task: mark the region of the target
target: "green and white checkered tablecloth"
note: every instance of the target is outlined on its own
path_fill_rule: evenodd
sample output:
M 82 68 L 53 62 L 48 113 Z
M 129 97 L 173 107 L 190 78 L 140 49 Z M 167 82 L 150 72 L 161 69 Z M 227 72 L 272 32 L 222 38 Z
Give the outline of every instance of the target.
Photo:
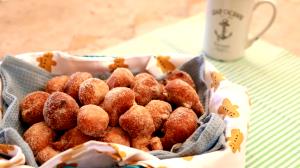
M 271 168 L 300 167 L 300 68 L 300 57 L 295 56 L 282 48 L 276 47 L 266 42 L 259 40 L 246 51 L 246 56 L 238 61 L 232 62 L 220 62 L 208 59 L 210 62 L 230 80 L 247 87 L 252 101 L 252 111 L 250 115 L 250 120 L 249 131 L 246 150 L 246 167 L 251 168 Z M 156 30 L 140 37 L 119 45 L 100 52 L 102 54 L 118 54 L 122 55 L 127 54 L 142 54 L 180 53 L 184 53 L 198 55 L 201 53 L 203 25 L 203 14 L 190 18 L 176 24 Z
M 252 111 L 250 115 L 250 124 L 246 150 L 246 166 L 250 168 L 269 168 L 300 167 L 300 87 L 299 83 L 300 75 L 300 57 L 296 57 L 291 55 L 287 52 L 284 51 L 279 54 L 275 55 L 273 59 L 267 62 L 261 62 L 259 66 L 250 62 L 246 59 L 240 60 L 236 62 L 226 64 L 214 61 L 211 61 L 228 79 L 247 87 L 252 100 Z

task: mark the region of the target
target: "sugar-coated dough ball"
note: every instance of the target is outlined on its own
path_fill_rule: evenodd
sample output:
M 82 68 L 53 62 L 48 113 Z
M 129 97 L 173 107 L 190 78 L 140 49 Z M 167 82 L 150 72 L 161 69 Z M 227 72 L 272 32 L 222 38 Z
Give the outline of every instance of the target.
M 168 119 L 169 116 L 172 111 L 172 109 L 171 105 L 167 102 L 160 100 L 151 100 L 145 107 L 147 108 L 151 115 L 152 116 L 155 127 L 155 130 L 159 130 L 164 122 Z
M 130 139 L 128 135 L 125 131 L 118 127 L 109 127 L 105 132 L 102 138 L 101 137 L 101 141 L 112 143 L 115 143 L 127 146 L 130 146 Z
M 110 89 L 117 87 L 130 87 L 132 84 L 134 80 L 134 77 L 130 70 L 126 68 L 116 68 L 118 69 L 114 70 L 110 77 L 108 78 L 106 82 Z
M 44 104 L 49 96 L 49 94 L 45 92 L 41 91 L 34 91 L 36 92 L 29 93 L 29 94 L 25 96 L 20 105 L 21 112 L 21 116 L 23 121 L 30 125 L 40 122 L 44 120 L 43 115 L 43 110 Z
M 133 148 L 135 148 L 146 152 L 150 151 L 149 147 L 151 136 L 149 135 L 142 135 L 132 138 L 131 143 Z
M 75 100 L 70 96 L 62 92 L 53 92 L 49 97 L 45 103 L 44 107 L 43 112 L 44 119 L 48 126 L 49 126 L 53 129 L 58 130 L 65 130 L 70 129 L 76 126 L 77 120 L 77 116 L 79 109 L 79 107 Z
M 76 72 L 71 75 L 69 79 L 66 83 L 64 87 L 64 92 L 71 96 L 75 99 L 77 100 L 78 99 L 78 95 L 80 84 L 86 80 L 93 77 L 92 76 L 90 73 L 86 72 Z
M 138 105 L 134 105 L 127 111 L 122 115 L 121 115 L 119 119 L 119 123 L 122 129 L 129 133 L 129 135 L 133 138 L 139 136 L 147 135 L 151 135 L 155 130 L 155 128 L 152 117 L 150 113 L 145 107 Z
M 183 107 L 179 107 L 173 111 L 168 119 L 165 123 L 163 127 L 165 134 L 163 138 L 161 140 L 163 147 L 166 150 L 170 150 L 174 144 L 179 143 L 183 143 L 189 136 L 193 134 L 197 127 L 197 117 L 193 110 Z
M 40 122 L 34 124 L 25 131 L 23 137 L 24 139 L 28 144 L 32 150 L 35 156 L 39 151 L 40 151 L 46 147 L 51 144 L 51 143 L 55 137 L 55 133 L 51 128 L 47 126 L 45 122 Z
M 161 83 L 159 83 L 161 92 L 161 95 L 159 96 L 159 100 L 167 101 L 168 99 L 167 100 L 168 96 L 167 98 L 167 92 L 165 88 L 165 85 Z
M 59 141 L 53 143 L 52 145 L 54 149 L 61 151 L 63 151 L 76 146 L 84 143 L 90 141 L 88 140 L 92 140 L 92 137 L 88 136 L 84 134 L 76 127 L 74 128 L 69 130 L 65 132 L 62 136 Z
M 80 101 L 83 105 L 92 104 L 98 105 L 103 101 L 105 96 L 109 90 L 109 88 L 107 84 L 103 81 L 99 79 L 95 78 L 90 78 L 81 83 L 79 89 L 79 99 Z
M 109 117 L 107 113 L 100 107 L 95 105 L 85 105 L 80 108 L 77 119 L 77 124 L 80 131 L 85 134 L 94 137 L 99 137 L 103 134 L 107 127 L 109 122 Z
M 161 141 L 159 137 L 154 137 L 150 139 L 150 144 L 151 150 L 163 150 L 163 147 Z
M 168 95 L 168 99 L 171 103 L 175 103 L 176 105 L 185 107 L 190 108 L 191 108 L 195 111 L 198 116 L 202 115 L 204 112 L 204 111 L 203 107 L 195 90 L 187 83 L 182 80 L 178 79 L 173 80 L 169 81 L 168 81 L 165 87 L 166 90 Z
M 163 150 L 162 144 L 160 140 L 160 138 L 156 137 L 152 137 L 152 139 L 150 135 L 146 135 L 144 136 L 140 136 L 133 138 L 132 139 L 132 147 L 142 150 L 147 152 L 153 150 Z
M 59 151 L 54 150 L 51 146 L 48 146 L 46 147 L 40 151 L 38 153 L 36 157 L 36 159 L 38 162 L 38 163 L 42 164 L 44 163 L 53 157 L 59 154 Z
M 134 104 L 135 98 L 134 93 L 131 89 L 124 87 L 116 87 L 118 88 L 114 88 L 107 93 L 104 99 L 102 106 L 104 110 L 108 113 L 109 117 L 109 125 L 112 126 L 118 126 L 119 116 L 125 112 Z
M 141 73 L 137 75 L 136 75 L 134 79 L 134 83 L 132 86 L 132 88 L 135 93 L 135 99 L 138 105 L 145 105 L 151 101 L 153 99 L 161 99 L 163 96 L 163 88 L 153 76 L 147 73 Z
M 58 76 L 54 77 L 47 82 L 45 89 L 46 92 L 51 93 L 58 91 L 62 92 L 64 91 L 64 87 L 69 78 L 69 77 L 65 75 L 60 75 L 62 76 Z
M 194 89 L 196 88 L 195 84 L 193 80 L 189 74 L 183 71 L 179 70 L 175 69 L 177 70 L 174 70 L 168 73 L 165 79 L 167 81 L 173 80 L 176 79 L 180 79 L 184 81 L 194 88 Z

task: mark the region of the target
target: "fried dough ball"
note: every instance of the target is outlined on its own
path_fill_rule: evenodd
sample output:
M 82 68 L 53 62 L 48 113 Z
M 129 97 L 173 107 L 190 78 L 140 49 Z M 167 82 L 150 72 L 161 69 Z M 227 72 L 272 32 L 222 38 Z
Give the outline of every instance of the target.
M 66 83 L 64 87 L 64 92 L 71 96 L 75 99 L 77 100 L 78 99 L 78 95 L 80 84 L 86 80 L 93 77 L 92 76 L 90 73 L 86 72 L 76 72 L 71 75 L 69 79 Z
M 94 137 L 100 137 L 106 129 L 108 125 L 109 121 L 109 117 L 107 113 L 100 107 L 95 105 L 85 105 L 80 108 L 77 118 L 77 124 L 80 131 L 85 134 Z
M 46 147 L 40 151 L 38 153 L 36 157 L 36 160 L 41 164 L 45 163 L 47 161 L 53 157 L 59 154 L 59 151 L 54 150 L 52 147 L 48 146 Z
M 168 119 L 165 123 L 163 127 L 163 130 L 165 133 L 164 137 L 161 140 L 163 146 L 165 150 L 170 150 L 174 144 L 183 142 L 196 130 L 197 126 L 197 117 L 193 110 L 183 107 L 179 107 L 173 111 Z
M 45 89 L 46 92 L 51 93 L 58 91 L 62 92 L 64 91 L 64 87 L 69 78 L 69 77 L 65 75 L 60 75 L 62 76 L 58 76 L 54 77 L 47 82 Z
M 131 89 L 124 87 L 116 87 L 118 88 L 114 88 L 107 93 L 105 97 L 102 105 L 104 110 L 108 113 L 109 117 L 109 125 L 112 126 L 117 126 L 118 124 L 120 114 L 121 115 L 127 111 L 134 103 L 135 99 L 134 93 Z
M 166 89 L 165 88 L 164 84 L 160 83 L 159 83 L 160 85 L 161 95 L 159 96 L 159 100 L 167 101 L 168 99 L 166 98 L 168 98 Z
M 145 107 L 147 108 L 151 115 L 152 116 L 155 127 L 155 130 L 159 130 L 163 124 L 168 118 L 171 112 L 172 112 L 172 108 L 170 104 L 164 101 L 158 100 L 151 100 Z
M 175 103 L 176 105 L 185 107 L 190 108 L 191 108 L 195 111 L 198 116 L 202 115 L 204 112 L 204 111 L 203 107 L 195 90 L 187 83 L 179 79 L 175 79 L 175 80 L 168 81 L 167 85 L 165 87 L 166 90 L 168 95 L 168 99 L 171 103 Z
M 132 84 L 134 80 L 134 77 L 130 70 L 126 68 L 116 68 L 118 69 L 114 70 L 110 77 L 108 78 L 106 82 L 110 89 L 117 87 L 130 87 Z
M 136 75 L 134 79 L 135 81 L 133 85 L 132 84 L 132 89 L 135 93 L 135 99 L 138 105 L 145 105 L 151 101 L 153 99 L 161 99 L 159 98 L 163 97 L 163 88 L 153 76 L 147 73 L 141 73 L 137 75 Z
M 51 128 L 47 126 L 45 122 L 41 122 L 33 124 L 30 128 L 29 128 L 26 130 L 23 136 L 24 139 L 28 144 L 32 150 L 35 156 L 39 151 L 40 151 L 46 147 L 51 144 L 51 143 L 55 137 L 55 133 Z
M 76 127 L 74 128 L 69 130 L 62 135 L 60 140 L 52 144 L 53 148 L 60 151 L 63 151 L 76 146 L 84 143 L 90 140 L 92 140 L 92 137 L 89 136 L 84 134 Z
M 133 85 L 132 86 L 136 83 L 135 82 L 141 80 L 145 78 L 153 77 L 151 74 L 147 73 L 143 72 L 145 73 L 139 73 L 134 77 L 134 81 Z
M 131 143 L 133 148 L 135 148 L 146 152 L 150 151 L 149 148 L 149 147 L 151 136 L 147 135 L 148 136 L 139 136 L 132 138 Z
M 153 137 L 152 139 L 151 137 L 150 144 L 151 150 L 163 150 L 163 147 L 161 141 L 159 137 Z
M 165 79 L 166 81 L 170 81 L 176 79 L 180 79 L 184 81 L 194 88 L 194 89 L 196 88 L 195 84 L 193 80 L 189 74 L 183 71 L 179 70 L 175 69 L 177 70 L 174 70 L 168 73 Z
M 134 105 L 127 111 L 122 115 L 121 115 L 119 119 L 119 123 L 122 129 L 129 133 L 130 137 L 134 138 L 138 136 L 151 135 L 155 130 L 155 128 L 152 117 L 150 113 L 145 107 L 138 105 Z
M 126 146 L 130 146 L 130 139 L 127 133 L 120 128 L 118 127 L 109 127 L 105 132 L 102 138 L 101 137 L 101 141 L 105 142 L 116 143 L 121 144 Z
M 21 116 L 23 121 L 30 125 L 43 121 L 43 110 L 44 104 L 49 96 L 49 94 L 45 92 L 41 91 L 35 91 L 25 96 L 20 105 L 21 112 Z
M 62 92 L 53 92 L 49 97 L 45 103 L 44 107 L 43 112 L 44 119 L 48 126 L 56 130 L 66 130 L 72 128 L 76 126 L 77 116 L 79 109 L 79 107 L 75 100 L 70 96 Z
M 132 142 L 132 147 L 142 150 L 146 152 L 147 152 L 151 150 L 161 150 L 163 149 L 162 144 L 160 140 L 160 138 L 156 137 L 152 137 L 152 139 L 150 135 L 145 135 L 147 136 L 140 136 L 133 138 L 132 139 L 131 144 Z
M 84 105 L 91 104 L 99 105 L 104 99 L 105 96 L 109 90 L 109 88 L 107 84 L 103 81 L 99 79 L 95 78 L 90 78 L 81 83 L 79 89 L 79 98 L 80 102 Z

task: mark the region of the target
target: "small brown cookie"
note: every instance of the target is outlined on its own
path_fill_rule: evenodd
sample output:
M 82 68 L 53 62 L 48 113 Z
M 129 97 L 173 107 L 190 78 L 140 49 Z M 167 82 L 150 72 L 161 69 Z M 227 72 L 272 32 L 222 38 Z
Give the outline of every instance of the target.
M 125 64 L 125 59 L 120 57 L 118 57 L 114 59 L 114 63 L 109 65 L 109 69 L 111 73 L 112 72 L 116 69 L 120 67 L 127 68 L 129 67 L 127 66 L 129 65 Z
M 36 60 L 38 61 L 36 62 L 39 62 L 38 66 L 50 72 L 52 71 L 52 66 L 55 66 L 56 64 L 56 63 L 53 59 L 53 53 L 49 52 L 47 53 L 46 53 L 40 57 L 39 56 Z
M 170 57 L 168 56 L 157 56 L 157 66 L 164 72 L 162 73 L 166 73 L 172 71 L 176 69 L 176 66 L 171 62 L 170 61 Z

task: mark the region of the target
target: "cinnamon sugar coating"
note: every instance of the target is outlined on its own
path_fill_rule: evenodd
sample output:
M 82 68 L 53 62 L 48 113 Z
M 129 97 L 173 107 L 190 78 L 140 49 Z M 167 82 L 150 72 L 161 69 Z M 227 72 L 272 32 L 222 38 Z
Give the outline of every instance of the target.
M 110 77 L 108 78 L 106 82 L 110 89 L 117 87 L 129 87 L 133 84 L 134 78 L 134 77 L 130 70 L 126 68 L 116 68 L 118 69 L 114 70 Z
M 195 84 L 193 80 L 189 74 L 183 71 L 179 70 L 175 69 L 177 70 L 174 70 L 168 73 L 165 79 L 166 83 L 169 81 L 176 79 L 180 79 L 184 81 L 194 88 L 194 89 L 196 88 Z
M 60 152 L 84 143 L 90 140 L 95 140 L 129 146 L 145 151 L 158 150 L 170 150 L 174 144 L 183 142 L 192 135 L 198 126 L 197 121 L 199 116 L 203 114 L 204 110 L 195 89 L 195 84 L 189 74 L 183 71 L 177 70 L 168 73 L 164 80 L 157 81 L 154 76 L 148 73 L 140 73 L 135 76 L 126 68 L 117 68 L 106 81 L 97 78 L 93 78 L 91 74 L 86 72 L 76 72 L 69 77 L 64 75 L 55 77 L 49 80 L 45 88 L 47 92 L 36 91 L 26 96 L 20 105 L 22 120 L 29 124 L 33 124 L 23 135 L 26 141 L 32 149 L 38 162 L 42 164 Z M 172 113 L 172 108 L 177 108 Z M 54 131 L 57 131 L 57 139 Z
M 203 107 L 195 90 L 187 83 L 179 79 L 175 79 L 175 80 L 168 81 L 168 82 L 165 87 L 166 91 L 167 91 L 168 97 L 169 102 L 176 104 L 177 106 L 181 106 L 193 109 L 196 113 L 199 116 L 203 114 L 205 112 L 204 111 Z
M 40 151 L 38 153 L 36 157 L 36 159 L 38 162 L 38 163 L 42 164 L 44 163 L 53 157 L 59 154 L 59 151 L 54 150 L 51 146 L 48 146 L 46 147 Z
M 134 84 L 132 85 L 132 89 L 135 93 L 135 99 L 138 105 L 145 105 L 151 101 L 153 99 L 161 99 L 163 96 L 163 88 L 153 76 L 147 73 L 141 73 L 137 75 L 136 75 L 134 79 Z
M 78 72 L 74 73 L 70 76 L 68 81 L 66 83 L 64 87 L 64 92 L 71 96 L 76 100 L 78 100 L 78 95 L 80 84 L 86 80 L 93 77 L 92 76 L 90 73 L 86 72 Z
M 148 135 L 143 135 L 145 136 L 138 136 L 132 139 L 131 144 L 132 142 L 132 147 L 135 148 L 142 150 L 146 152 L 153 150 L 163 150 L 163 147 L 160 138 L 156 137 L 152 137 Z
M 35 155 L 47 146 L 51 144 L 55 137 L 55 133 L 51 128 L 47 126 L 45 122 L 41 122 L 33 124 L 30 128 L 29 128 L 26 130 L 23 136 L 24 139 L 28 144 L 32 150 L 34 154 Z
M 46 92 L 51 93 L 58 91 L 62 92 L 64 91 L 64 87 L 69 78 L 69 77 L 65 75 L 60 75 L 62 76 L 58 76 L 54 77 L 47 82 L 45 89 Z
M 145 107 L 138 105 L 134 105 L 127 111 L 122 115 L 121 115 L 119 119 L 119 123 L 122 129 L 126 131 L 132 138 L 139 136 L 147 135 L 151 135 L 155 130 L 155 128 L 152 117 L 150 113 Z
M 172 112 L 172 108 L 170 104 L 167 102 L 159 100 L 151 100 L 145 107 L 147 108 L 151 115 L 152 116 L 155 127 L 155 130 L 159 130 L 163 124 L 168 118 L 171 112 Z
M 112 143 L 115 143 L 127 146 L 130 146 L 130 139 L 128 135 L 125 131 L 118 127 L 109 127 L 105 132 L 102 138 L 101 137 L 101 141 Z
M 107 93 L 104 99 L 102 106 L 104 110 L 108 113 L 109 117 L 109 125 L 112 126 L 117 126 L 119 121 L 119 116 L 126 112 L 134 103 L 135 98 L 134 93 L 131 89 L 124 87 L 116 87 L 118 88 L 114 88 Z
M 63 151 L 76 146 L 84 143 L 88 141 L 93 139 L 93 138 L 84 134 L 76 127 L 74 128 L 69 130 L 64 133 L 61 137 L 59 141 L 53 143 L 52 145 L 54 149 L 61 151 Z
M 80 108 L 77 118 L 77 124 L 80 131 L 85 134 L 94 137 L 99 137 L 103 134 L 107 127 L 109 122 L 109 117 L 107 113 L 100 107 L 95 105 L 85 105 Z
M 150 143 L 151 150 L 163 150 L 163 147 L 161 141 L 159 137 L 154 137 L 152 138 L 151 138 L 149 143 Z
M 44 119 L 48 126 L 56 130 L 65 130 L 70 129 L 76 126 L 77 116 L 79 109 L 79 107 L 75 100 L 70 96 L 62 92 L 53 92 L 49 97 L 45 103 L 44 107 L 43 112 Z
M 134 148 L 145 151 L 146 152 L 150 151 L 149 147 L 151 136 L 147 135 L 148 136 L 144 135 L 142 135 L 132 138 L 131 143 L 133 148 Z
M 163 127 L 163 130 L 165 133 L 164 137 L 161 140 L 164 149 L 166 150 L 170 150 L 174 144 L 183 142 L 196 130 L 197 126 L 197 117 L 193 110 L 183 107 L 179 107 L 173 111 L 168 119 L 165 123 Z
M 109 88 L 107 84 L 103 81 L 99 79 L 95 78 L 90 78 L 81 83 L 79 89 L 79 98 L 80 102 L 84 105 L 93 104 L 98 105 L 103 101 L 105 96 L 109 90 Z
M 49 96 L 49 94 L 45 92 L 41 91 L 36 91 L 26 95 L 23 99 L 20 105 L 21 115 L 22 120 L 28 124 L 30 125 L 43 121 L 43 112 L 44 104 Z

